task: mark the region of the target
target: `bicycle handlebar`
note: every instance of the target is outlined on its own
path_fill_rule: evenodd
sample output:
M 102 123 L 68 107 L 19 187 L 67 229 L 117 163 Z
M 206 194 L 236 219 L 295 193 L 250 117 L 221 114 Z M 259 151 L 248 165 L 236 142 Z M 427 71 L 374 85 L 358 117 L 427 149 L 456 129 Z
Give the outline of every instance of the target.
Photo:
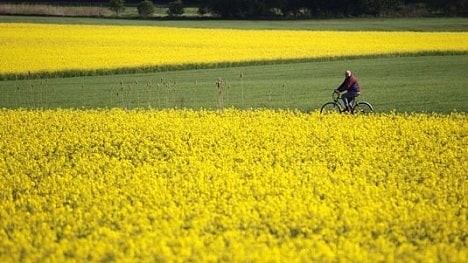
M 336 93 L 335 90 L 332 92 L 332 99 L 335 101 L 339 100 L 341 97 L 341 93 Z

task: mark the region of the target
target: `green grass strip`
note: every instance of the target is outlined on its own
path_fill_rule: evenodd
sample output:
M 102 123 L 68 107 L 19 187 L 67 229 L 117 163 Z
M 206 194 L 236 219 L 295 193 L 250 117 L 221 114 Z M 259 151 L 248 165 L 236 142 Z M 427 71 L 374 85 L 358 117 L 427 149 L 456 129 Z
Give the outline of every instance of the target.
M 267 29 L 270 30 L 311 30 L 315 31 L 319 30 L 332 31 L 403 31 L 426 32 L 464 32 L 468 31 L 468 18 L 462 17 L 420 17 L 378 18 L 353 18 L 321 19 L 317 18 L 311 19 L 289 19 L 267 20 L 227 20 L 207 18 L 198 19 L 192 18 L 178 18 L 174 19 L 160 18 L 141 19 L 131 18 L 102 18 L 92 17 L 35 16 L 13 15 L 0 15 L 0 22 L 5 23 L 30 23 L 63 24 L 127 26 L 156 26 L 173 27 L 196 28 L 225 28 L 249 30 Z
M 310 62 L 315 62 L 338 61 L 352 60 L 366 58 L 379 58 L 402 57 L 437 56 L 444 56 L 463 55 L 468 54 L 468 51 L 424 51 L 422 52 L 392 53 L 386 54 L 363 55 L 341 56 L 337 57 L 301 58 L 290 59 L 270 60 L 260 60 L 248 61 L 230 62 L 208 63 L 183 64 L 175 65 L 156 65 L 133 67 L 126 67 L 110 69 L 78 70 L 67 70 L 61 71 L 25 73 L 7 74 L 0 74 L 0 81 L 9 80 L 38 79 L 39 78 L 63 78 L 87 76 L 99 76 L 121 74 L 134 74 L 158 72 L 178 71 L 181 70 L 205 69 L 223 68 L 262 65 L 287 64 Z
M 377 112 L 388 112 L 394 110 L 401 112 L 431 112 L 448 113 L 453 111 L 468 112 L 466 85 L 468 81 L 466 70 L 468 63 L 467 55 L 369 58 L 315 62 L 291 63 L 206 69 L 200 69 L 134 74 L 123 74 L 100 76 L 85 76 L 73 78 L 62 78 L 0 81 L 0 108 L 107 108 L 168 108 L 213 109 L 234 107 L 243 109 L 256 108 L 316 110 L 331 99 L 331 93 L 343 80 L 343 71 L 348 68 L 356 74 L 363 89 L 360 99 L 371 102 Z M 220 95 L 218 87 L 215 82 L 224 79 L 224 92 Z

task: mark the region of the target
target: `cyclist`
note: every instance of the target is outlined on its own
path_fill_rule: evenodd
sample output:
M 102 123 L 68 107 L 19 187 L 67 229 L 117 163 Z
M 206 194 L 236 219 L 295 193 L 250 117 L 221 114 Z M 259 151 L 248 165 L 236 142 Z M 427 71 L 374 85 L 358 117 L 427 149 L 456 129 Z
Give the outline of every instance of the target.
M 345 79 L 343 82 L 335 91 L 338 94 L 345 91 L 347 92 L 342 95 L 342 99 L 347 108 L 348 112 L 352 112 L 351 101 L 360 95 L 361 89 L 357 79 L 353 76 L 351 71 L 346 69 L 345 74 Z

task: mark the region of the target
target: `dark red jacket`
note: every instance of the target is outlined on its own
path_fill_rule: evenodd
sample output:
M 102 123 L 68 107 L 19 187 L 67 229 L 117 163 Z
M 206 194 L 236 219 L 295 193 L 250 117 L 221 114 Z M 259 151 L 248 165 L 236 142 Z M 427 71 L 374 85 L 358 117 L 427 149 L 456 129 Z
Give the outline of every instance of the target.
M 346 91 L 351 92 L 360 92 L 361 90 L 361 88 L 357 80 L 354 76 L 350 75 L 352 76 L 345 78 L 344 82 L 339 86 L 337 90 L 340 92 Z

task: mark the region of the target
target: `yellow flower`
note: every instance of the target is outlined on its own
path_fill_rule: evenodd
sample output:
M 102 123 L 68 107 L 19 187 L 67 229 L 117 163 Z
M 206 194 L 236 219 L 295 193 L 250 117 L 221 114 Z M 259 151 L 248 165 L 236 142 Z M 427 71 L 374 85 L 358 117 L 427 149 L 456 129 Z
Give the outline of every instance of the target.
M 0 262 L 31 261 L 198 261 L 334 262 L 338 260 L 372 262 L 385 260 L 396 261 L 466 261 L 466 202 L 468 124 L 466 114 L 432 115 L 427 114 L 355 116 L 309 114 L 293 111 L 251 110 L 200 111 L 182 110 L 2 110 L 0 117 Z
M 444 52 L 460 51 L 464 52 L 468 50 L 468 32 L 354 32 L 320 31 L 268 30 L 199 29 L 134 26 L 63 25 L 47 24 L 0 23 L 0 74 L 47 72 L 74 70 L 91 70 L 154 66 L 206 64 L 229 62 L 236 62 L 351 56 L 437 51 Z

